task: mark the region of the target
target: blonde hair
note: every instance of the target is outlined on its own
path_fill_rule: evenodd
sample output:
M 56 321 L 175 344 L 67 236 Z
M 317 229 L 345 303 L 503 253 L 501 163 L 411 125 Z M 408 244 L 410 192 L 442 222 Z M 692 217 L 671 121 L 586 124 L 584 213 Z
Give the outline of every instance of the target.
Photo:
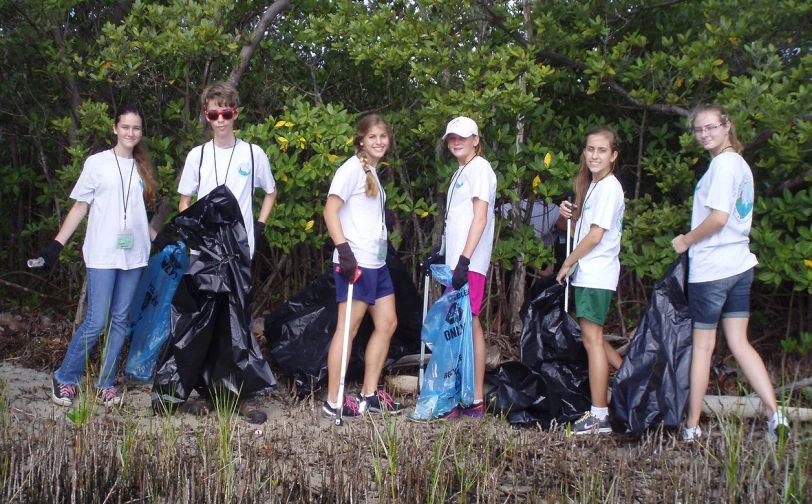
M 377 197 L 379 193 L 379 185 L 369 166 L 365 150 L 362 145 L 363 139 L 372 127 L 379 126 L 384 127 L 390 140 L 390 147 L 394 140 L 391 125 L 382 117 L 376 114 L 370 114 L 361 119 L 356 129 L 354 141 L 355 153 L 361 161 L 363 169 L 366 174 L 365 189 L 365 193 L 367 197 Z
M 575 203 L 576 207 L 573 213 L 573 220 L 577 221 L 580 217 L 586 194 L 592 178 L 588 165 L 584 151 L 590 136 L 597 135 L 604 135 L 609 138 L 611 148 L 613 153 L 618 151 L 618 137 L 616 132 L 611 128 L 604 126 L 599 126 L 589 130 L 585 136 L 584 147 L 581 151 L 580 162 L 580 169 L 576 176 L 573 186 L 573 190 L 575 194 Z M 610 175 L 614 171 L 617 161 L 617 157 L 611 166 Z
M 144 185 L 143 193 L 145 202 L 149 206 L 155 199 L 157 191 L 157 183 L 154 169 L 144 140 L 143 133 L 145 126 L 145 120 L 141 111 L 133 106 L 123 106 L 116 112 L 115 121 L 115 125 L 118 126 L 121 117 L 127 114 L 133 114 L 138 116 L 141 120 L 142 136 L 138 143 L 133 147 L 133 157 L 135 160 L 138 173 Z
M 706 112 L 716 112 L 723 124 L 729 124 L 730 128 L 728 132 L 728 138 L 731 145 L 736 152 L 740 154 L 743 151 L 744 147 L 740 140 L 738 139 L 735 125 L 730 118 L 730 116 L 722 106 L 718 104 L 702 104 L 694 108 L 690 115 L 689 120 L 690 128 L 694 127 L 695 121 L 699 114 Z

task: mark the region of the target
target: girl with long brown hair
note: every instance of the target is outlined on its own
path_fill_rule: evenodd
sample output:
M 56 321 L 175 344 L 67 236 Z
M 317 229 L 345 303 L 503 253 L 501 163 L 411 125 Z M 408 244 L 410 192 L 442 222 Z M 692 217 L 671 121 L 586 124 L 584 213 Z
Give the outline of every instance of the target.
M 101 401 L 108 407 L 121 402 L 114 385 L 120 350 L 123 345 L 129 316 L 129 307 L 134 295 L 141 272 L 147 264 L 152 240 L 157 234 L 148 225 L 146 206 L 156 195 L 156 181 L 143 138 L 144 118 L 140 111 L 132 107 L 124 107 L 117 112 L 113 128 L 117 141 L 113 147 L 93 155 L 86 160 L 81 174 L 72 191 L 71 198 L 76 200 L 54 240 L 36 254 L 48 269 L 57 263 L 60 252 L 87 214 L 88 220 L 83 250 L 84 260 L 87 268 L 88 296 L 87 316 L 74 335 L 62 363 L 53 375 L 51 397 L 53 402 L 62 406 L 71 406 L 84 373 L 88 356 L 103 330 L 107 329 L 101 369 L 96 384 L 100 392 Z

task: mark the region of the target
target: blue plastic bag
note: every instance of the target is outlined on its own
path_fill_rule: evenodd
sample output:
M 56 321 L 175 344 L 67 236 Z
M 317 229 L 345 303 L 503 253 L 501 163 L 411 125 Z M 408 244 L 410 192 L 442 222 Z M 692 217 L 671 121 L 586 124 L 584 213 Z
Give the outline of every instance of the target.
M 130 308 L 130 322 L 127 335 L 132 339 L 125 369 L 126 376 L 145 382 L 150 382 L 162 347 L 169 334 L 170 316 L 172 299 L 182 277 L 190 262 L 186 252 L 186 247 L 181 241 L 176 245 L 169 244 L 160 252 L 151 257 L 148 264 L 141 277 Z
M 462 289 L 455 291 L 449 288 L 432 306 L 428 312 L 422 327 L 421 338 L 431 350 L 431 356 L 425 371 L 425 376 L 414 412 L 410 414 L 411 418 L 419 420 L 431 420 L 447 413 L 460 404 L 469 405 L 474 401 L 474 369 L 472 319 L 469 290 L 467 283 Z M 452 274 L 448 265 L 432 265 L 431 270 L 435 278 L 446 287 L 450 287 Z

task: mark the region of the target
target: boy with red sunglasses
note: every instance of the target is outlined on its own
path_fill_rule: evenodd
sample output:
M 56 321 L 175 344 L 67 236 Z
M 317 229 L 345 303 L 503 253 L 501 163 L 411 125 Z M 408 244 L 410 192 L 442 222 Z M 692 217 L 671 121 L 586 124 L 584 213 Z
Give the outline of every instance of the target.
M 180 195 L 179 211 L 182 212 L 191 206 L 193 195 L 202 198 L 221 185 L 226 185 L 238 201 L 246 231 L 251 258 L 264 232 L 265 223 L 271 212 L 277 195 L 275 183 L 267 156 L 262 148 L 237 139 L 234 132 L 234 123 L 238 115 L 239 99 L 238 93 L 231 85 L 224 83 L 215 83 L 205 88 L 201 96 L 201 104 L 205 112 L 205 117 L 213 131 L 213 139 L 192 149 L 187 157 L 178 188 Z M 264 412 L 251 406 L 248 402 L 239 401 L 239 411 L 249 423 L 264 423 L 268 416 Z M 253 194 L 255 187 L 263 188 L 265 194 L 258 218 L 254 220 L 253 207 Z M 211 410 L 211 403 L 205 399 L 204 404 L 192 405 L 188 408 L 190 412 Z
M 263 235 L 265 223 L 271 212 L 277 195 L 268 159 L 263 149 L 237 139 L 234 133 L 234 123 L 238 115 L 239 95 L 231 85 L 224 83 L 214 83 L 204 89 L 200 99 L 206 118 L 213 131 L 213 140 L 193 148 L 187 156 L 178 189 L 181 196 L 179 206 L 180 213 L 191 205 L 193 196 L 203 197 L 216 187 L 225 184 L 238 199 L 242 213 L 252 257 L 258 239 Z M 253 190 L 257 185 L 266 192 L 257 221 L 253 216 Z

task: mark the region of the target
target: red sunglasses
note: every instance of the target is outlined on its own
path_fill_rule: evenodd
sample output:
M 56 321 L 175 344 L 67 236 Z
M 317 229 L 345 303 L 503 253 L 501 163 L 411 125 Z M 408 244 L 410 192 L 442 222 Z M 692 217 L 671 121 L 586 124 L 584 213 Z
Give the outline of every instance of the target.
M 210 121 L 214 121 L 218 120 L 221 115 L 224 120 L 230 120 L 234 117 L 237 112 L 237 109 L 224 109 L 226 110 L 214 111 L 215 110 L 206 111 L 206 116 Z

